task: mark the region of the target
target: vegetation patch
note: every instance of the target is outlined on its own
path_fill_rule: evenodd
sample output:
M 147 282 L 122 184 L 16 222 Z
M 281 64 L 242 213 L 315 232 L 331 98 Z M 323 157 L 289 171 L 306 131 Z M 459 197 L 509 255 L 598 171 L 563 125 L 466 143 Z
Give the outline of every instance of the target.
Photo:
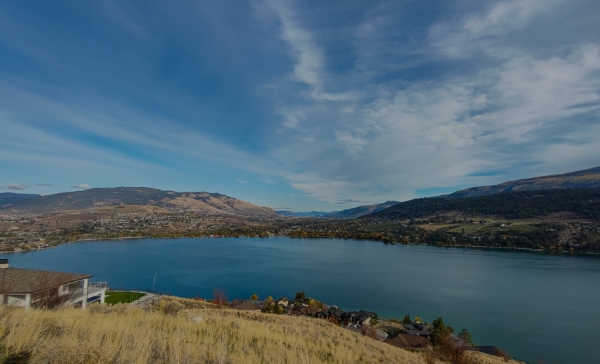
M 144 296 L 144 293 L 134 292 L 110 291 L 106 291 L 105 303 L 112 305 L 119 303 L 130 303 Z

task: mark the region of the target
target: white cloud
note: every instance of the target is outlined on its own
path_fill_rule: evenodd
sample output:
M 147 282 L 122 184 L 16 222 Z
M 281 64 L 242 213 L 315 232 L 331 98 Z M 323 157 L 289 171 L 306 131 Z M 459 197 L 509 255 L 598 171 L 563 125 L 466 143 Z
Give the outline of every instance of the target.
M 247 184 L 248 182 L 248 181 L 241 179 L 236 179 L 236 182 L 243 184 Z
M 29 187 L 28 185 L 15 183 L 12 183 L 7 185 L 7 188 L 11 190 L 24 190 L 28 188 Z
M 539 60 L 525 56 L 507 61 L 500 67 L 483 70 L 472 77 L 435 83 L 415 83 L 403 90 L 382 89 L 377 99 L 369 104 L 362 105 L 358 113 L 364 117 L 349 123 L 332 123 L 331 128 L 344 126 L 356 131 L 354 135 L 348 130 L 334 131 L 335 140 L 349 155 L 341 158 L 325 147 L 311 149 L 298 162 L 306 168 L 303 173 L 288 177 L 293 187 L 303 191 L 313 198 L 334 203 L 351 197 L 370 202 L 386 199 L 404 199 L 416 196 L 414 190 L 471 184 L 470 174 L 488 170 L 517 170 L 524 174 L 522 165 L 544 165 L 536 170 L 557 170 L 552 165 L 568 165 L 567 161 L 579 160 L 581 168 L 588 166 L 595 158 L 581 158 L 595 149 L 600 150 L 600 140 L 596 137 L 588 138 L 584 145 L 578 146 L 585 137 L 571 126 L 572 118 L 592 112 L 596 113 L 596 127 L 600 100 L 600 79 L 593 76 L 600 70 L 599 46 L 591 44 L 577 46 L 569 55 Z M 558 135 L 565 140 L 561 143 L 543 138 L 543 133 Z M 314 142 L 320 145 L 327 145 L 327 136 L 316 134 L 319 138 Z M 547 156 L 564 153 L 562 158 L 553 159 Z M 586 133 L 590 132 L 592 126 L 586 125 Z M 573 166 L 562 170 L 566 172 L 577 167 Z M 552 151 L 544 157 L 543 150 Z M 572 152 L 563 153 L 570 148 Z
M 335 131 L 336 140 L 341 144 L 341 146 L 351 154 L 355 154 L 363 149 L 366 144 L 367 146 L 367 141 L 360 137 L 356 137 L 352 135 L 349 131 Z
M 325 89 L 324 82 L 325 76 L 323 70 L 325 63 L 323 52 L 315 43 L 313 34 L 301 26 L 296 19 L 294 11 L 291 5 L 288 1 L 276 0 L 264 0 L 264 2 L 275 14 L 281 26 L 280 38 L 289 45 L 296 63 L 291 76 L 292 80 L 303 83 L 310 86 L 309 96 L 314 100 L 319 101 L 343 101 L 355 99 L 358 96 L 353 92 L 328 92 L 323 90 Z M 286 120 L 286 126 L 291 122 Z M 297 125 L 292 121 L 293 126 Z
M 332 203 L 334 203 L 339 200 L 338 196 L 342 195 L 347 187 L 347 183 L 342 181 L 333 181 L 325 179 L 321 179 L 317 177 L 306 174 L 293 174 L 285 177 L 293 187 L 304 192 L 309 196 L 315 199 Z
M 71 186 L 71 188 L 76 189 L 90 189 L 90 185 L 86 183 L 82 184 L 76 184 Z
M 506 0 L 498 2 L 488 11 L 483 14 L 471 14 L 455 23 L 449 22 L 438 23 L 431 27 L 429 37 L 430 45 L 446 57 L 455 58 L 465 58 L 470 57 L 479 52 L 498 57 L 506 58 L 515 55 L 513 45 L 509 42 L 502 42 L 504 37 L 529 25 L 535 17 L 542 16 L 556 8 L 558 4 L 565 2 L 561 0 Z

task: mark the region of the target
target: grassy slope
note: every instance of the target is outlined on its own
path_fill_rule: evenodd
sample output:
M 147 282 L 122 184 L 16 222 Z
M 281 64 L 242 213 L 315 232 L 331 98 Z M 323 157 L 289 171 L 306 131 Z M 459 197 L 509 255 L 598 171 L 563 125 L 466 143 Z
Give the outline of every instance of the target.
M 198 309 L 173 316 L 116 305 L 87 311 L 72 309 L 57 311 L 29 311 L 0 309 L 0 327 L 6 354 L 30 353 L 30 363 L 255 363 L 317 363 L 326 362 L 349 363 L 423 363 L 421 357 L 334 326 L 320 320 L 228 310 Z M 206 322 L 199 324 L 191 323 L 188 317 L 196 314 L 202 315 Z
M 382 343 L 320 320 L 301 317 L 283 316 L 227 309 L 221 311 L 210 305 L 191 300 L 169 299 L 160 311 L 148 312 L 125 305 L 107 306 L 94 305 L 85 311 L 78 309 L 66 309 L 54 311 L 11 309 L 0 307 L 0 353 L 4 363 L 8 359 L 25 358 L 24 363 L 232 363 L 425 363 L 423 356 Z M 497 358 L 476 354 L 479 363 L 501 363 Z M 197 324 L 192 323 L 189 318 L 195 315 L 202 315 L 204 322 Z M 172 311 L 174 305 L 185 309 L 174 315 L 164 314 Z

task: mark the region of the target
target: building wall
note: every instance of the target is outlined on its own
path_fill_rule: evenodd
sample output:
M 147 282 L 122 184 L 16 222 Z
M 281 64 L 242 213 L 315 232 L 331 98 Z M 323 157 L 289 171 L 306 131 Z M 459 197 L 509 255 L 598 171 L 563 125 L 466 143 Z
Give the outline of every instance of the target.
M 6 298 L 6 305 L 12 307 L 27 307 L 28 305 L 27 295 L 8 295 Z

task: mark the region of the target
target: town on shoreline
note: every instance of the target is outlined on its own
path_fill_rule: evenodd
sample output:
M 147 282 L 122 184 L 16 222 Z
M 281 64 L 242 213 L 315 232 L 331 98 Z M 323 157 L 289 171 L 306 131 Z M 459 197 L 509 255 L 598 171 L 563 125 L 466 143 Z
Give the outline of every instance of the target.
M 229 216 L 184 213 L 172 214 L 142 213 L 137 212 L 117 213 L 111 210 L 102 214 L 92 210 L 55 213 L 37 216 L 0 216 L 0 253 L 23 252 L 48 248 L 71 242 L 96 240 L 150 238 L 188 238 L 255 237 L 262 238 L 280 236 L 295 238 L 332 238 L 377 241 L 387 244 L 416 244 L 448 247 L 505 249 L 561 253 L 600 253 L 588 245 L 577 243 L 577 237 L 594 236 L 600 234 L 600 226 L 584 221 L 564 222 L 539 222 L 523 225 L 508 221 L 461 219 L 452 216 L 452 221 L 443 223 L 430 220 L 399 221 L 322 219 L 309 218 L 253 219 L 242 219 Z M 559 243 L 553 243 L 545 235 L 560 234 Z M 533 244 L 530 236 L 535 236 L 539 242 Z

